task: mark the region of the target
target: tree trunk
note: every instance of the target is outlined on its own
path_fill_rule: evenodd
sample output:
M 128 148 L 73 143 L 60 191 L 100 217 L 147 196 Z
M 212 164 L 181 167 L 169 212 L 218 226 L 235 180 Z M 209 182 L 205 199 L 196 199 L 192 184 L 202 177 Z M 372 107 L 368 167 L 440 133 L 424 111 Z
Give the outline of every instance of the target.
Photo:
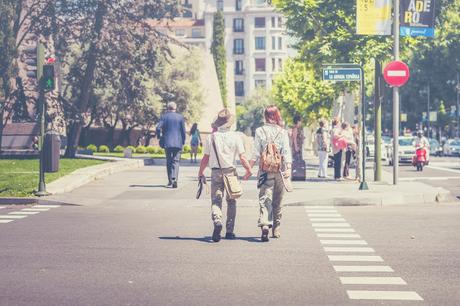
M 87 59 L 87 64 L 79 97 L 77 101 L 77 108 L 82 114 L 87 109 L 96 66 L 97 56 L 98 51 L 96 45 L 100 39 L 100 35 L 103 27 L 103 20 L 107 10 L 105 1 L 99 1 L 99 3 L 95 14 L 94 33 L 95 34 L 89 49 Z M 69 129 L 68 140 L 68 145 L 65 153 L 65 157 L 72 158 L 74 157 L 78 146 L 80 136 L 83 123 L 81 120 L 77 120 L 72 123 Z
M 2 106 L 0 113 L 0 154 L 2 151 L 2 141 L 3 137 L 4 123 L 3 119 L 4 117 L 4 109 Z

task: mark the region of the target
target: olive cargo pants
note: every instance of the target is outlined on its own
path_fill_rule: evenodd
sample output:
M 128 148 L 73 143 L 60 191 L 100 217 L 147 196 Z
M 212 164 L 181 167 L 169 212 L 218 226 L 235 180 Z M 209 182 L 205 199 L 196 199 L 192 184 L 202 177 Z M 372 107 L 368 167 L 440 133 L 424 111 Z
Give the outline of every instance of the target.
M 267 173 L 267 179 L 260 188 L 259 194 L 260 216 L 259 214 L 258 227 L 266 226 L 273 227 L 271 226 L 277 227 L 280 225 L 280 221 L 282 216 L 282 201 L 285 190 L 284 188 L 283 179 L 280 173 Z
M 211 207 L 212 219 L 214 224 L 220 223 L 223 224 L 222 219 L 222 202 L 225 191 L 224 183 L 221 171 L 220 169 L 212 169 L 211 180 L 211 199 L 212 203 Z M 233 233 L 234 229 L 236 213 L 236 199 L 230 199 L 227 195 L 226 199 L 227 203 L 227 210 L 226 233 Z M 222 170 L 224 174 L 236 174 L 234 168 L 227 168 Z

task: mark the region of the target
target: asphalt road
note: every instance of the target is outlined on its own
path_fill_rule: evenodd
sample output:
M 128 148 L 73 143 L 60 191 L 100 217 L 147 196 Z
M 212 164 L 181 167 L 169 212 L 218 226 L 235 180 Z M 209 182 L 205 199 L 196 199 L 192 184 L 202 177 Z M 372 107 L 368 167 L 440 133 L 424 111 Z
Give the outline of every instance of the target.
M 430 164 L 424 168 L 423 172 L 418 172 L 411 164 L 400 164 L 399 176 L 401 181 L 418 181 L 437 187 L 442 187 L 450 191 L 455 198 L 460 197 L 460 157 L 431 157 Z M 385 165 L 384 168 L 385 171 L 392 172 L 392 167 Z
M 237 240 L 212 243 L 210 237 L 212 229 L 208 199 L 192 200 L 196 185 L 193 180 L 196 170 L 181 168 L 183 178 L 178 190 L 163 188 L 164 178 L 163 168 L 147 167 L 99 180 L 66 195 L 54 197 L 61 205 L 38 208 L 15 206 L 0 208 L 0 216 L 16 212 L 19 218 L 7 223 L 0 223 L 0 305 L 297 305 L 459 305 L 458 276 L 460 272 L 460 250 L 458 246 L 460 234 L 460 204 L 374 207 L 285 207 L 281 239 L 261 244 L 256 226 L 258 208 L 248 202 L 239 205 L 236 229 Z M 351 269 L 363 271 L 346 272 Z

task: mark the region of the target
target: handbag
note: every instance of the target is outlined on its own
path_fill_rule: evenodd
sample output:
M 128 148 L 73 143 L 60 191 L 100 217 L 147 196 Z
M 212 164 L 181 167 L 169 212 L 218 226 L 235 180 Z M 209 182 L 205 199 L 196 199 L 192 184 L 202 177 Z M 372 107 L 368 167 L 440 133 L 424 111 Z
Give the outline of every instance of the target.
M 236 199 L 241 197 L 243 193 L 243 191 L 240 183 L 237 176 L 233 174 L 224 174 L 220 161 L 219 156 L 214 137 L 214 134 L 212 138 L 212 142 L 213 148 L 215 153 L 219 168 L 221 172 L 224 184 L 224 187 L 226 191 L 227 195 L 230 199 Z

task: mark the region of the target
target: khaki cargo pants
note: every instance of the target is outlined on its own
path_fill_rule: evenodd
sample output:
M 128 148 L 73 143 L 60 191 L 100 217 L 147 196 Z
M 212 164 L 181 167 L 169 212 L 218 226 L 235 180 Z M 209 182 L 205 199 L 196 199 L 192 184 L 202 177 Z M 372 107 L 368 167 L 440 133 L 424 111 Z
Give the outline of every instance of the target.
M 211 196 L 212 206 L 211 204 L 212 219 L 214 224 L 220 223 L 223 224 L 222 219 L 222 202 L 225 188 L 224 185 L 222 174 L 220 169 L 212 169 L 211 180 Z M 233 233 L 234 229 L 236 213 L 236 199 L 230 199 L 227 195 L 226 199 L 227 203 L 227 212 L 226 233 Z M 236 170 L 233 168 L 227 168 L 222 170 L 224 174 L 236 174 Z
M 273 227 L 271 226 L 277 227 L 280 225 L 280 221 L 282 216 L 282 201 L 285 190 L 284 188 L 283 179 L 279 173 L 268 173 L 266 182 L 260 187 L 259 196 L 260 214 L 258 222 L 259 227 L 266 226 Z

